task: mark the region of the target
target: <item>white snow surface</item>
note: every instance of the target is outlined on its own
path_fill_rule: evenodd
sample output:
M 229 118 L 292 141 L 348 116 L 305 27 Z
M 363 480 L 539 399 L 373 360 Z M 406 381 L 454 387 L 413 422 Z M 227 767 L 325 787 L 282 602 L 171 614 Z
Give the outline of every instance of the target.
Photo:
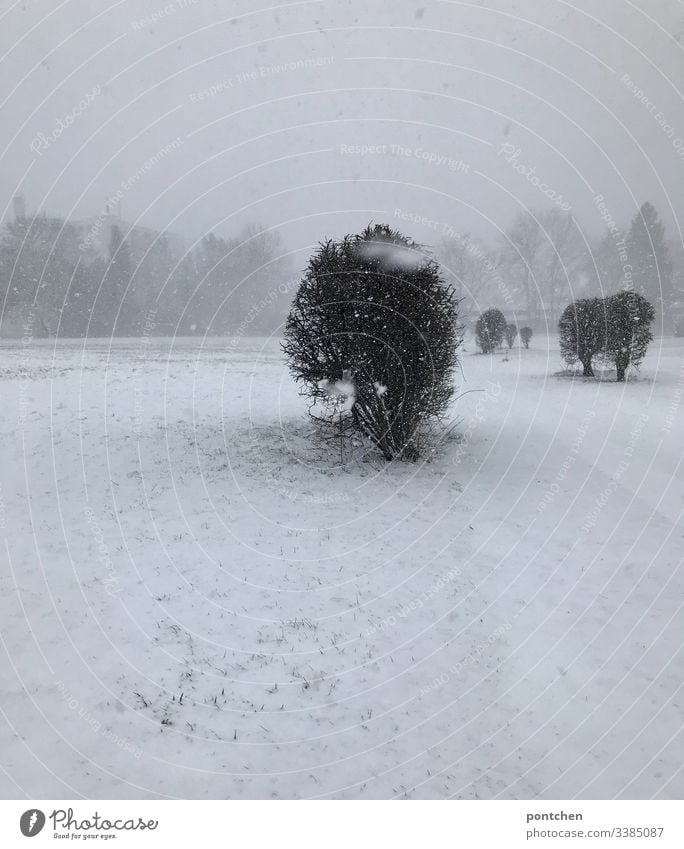
M 625 384 L 562 374 L 556 339 L 534 336 L 530 349 L 481 356 L 470 343 L 462 357 L 465 381 L 452 413 L 462 421 L 426 463 L 406 464 L 349 454 L 315 440 L 276 340 L 124 340 L 0 345 L 3 462 L 0 480 L 0 519 L 4 537 L 0 592 L 1 796 L 13 798 L 682 798 L 682 741 L 684 478 L 682 466 L 684 340 L 656 339 L 640 372 Z

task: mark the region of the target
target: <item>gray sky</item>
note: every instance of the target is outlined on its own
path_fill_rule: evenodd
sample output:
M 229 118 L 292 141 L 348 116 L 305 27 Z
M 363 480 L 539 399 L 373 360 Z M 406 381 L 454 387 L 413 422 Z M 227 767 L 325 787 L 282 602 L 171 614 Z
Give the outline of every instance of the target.
M 252 219 L 279 230 L 301 266 L 312 242 L 358 229 L 370 220 L 391 222 L 419 240 L 434 244 L 447 227 L 491 237 L 521 208 L 566 204 L 592 234 L 602 228 L 594 196 L 600 195 L 617 222 L 627 221 L 645 199 L 657 205 L 672 238 L 683 209 L 684 113 L 682 106 L 684 6 L 669 0 L 593 0 L 487 0 L 483 2 L 338 2 L 261 3 L 173 0 L 3 2 L 0 34 L 3 214 L 8 214 L 13 194 L 24 194 L 29 209 L 80 218 L 101 214 L 107 197 L 118 197 L 124 218 L 197 237 L 211 229 L 227 235 Z

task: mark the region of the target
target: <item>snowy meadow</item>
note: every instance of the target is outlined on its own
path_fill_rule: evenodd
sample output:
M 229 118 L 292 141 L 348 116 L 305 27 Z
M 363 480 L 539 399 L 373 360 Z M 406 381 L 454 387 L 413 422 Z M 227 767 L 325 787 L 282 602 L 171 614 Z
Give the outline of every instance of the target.
M 1 791 L 4 798 L 454 798 L 459 799 L 680 798 L 684 790 L 681 753 L 684 511 L 683 431 L 684 339 L 656 338 L 639 372 L 621 385 L 610 372 L 586 379 L 561 364 L 557 337 L 536 335 L 530 346 L 482 356 L 467 336 L 451 428 L 422 461 L 387 463 L 378 453 L 316 440 L 276 338 L 7 341 L 0 343 L 4 461 L 0 501 L 3 536 L 0 675 L 4 683 Z

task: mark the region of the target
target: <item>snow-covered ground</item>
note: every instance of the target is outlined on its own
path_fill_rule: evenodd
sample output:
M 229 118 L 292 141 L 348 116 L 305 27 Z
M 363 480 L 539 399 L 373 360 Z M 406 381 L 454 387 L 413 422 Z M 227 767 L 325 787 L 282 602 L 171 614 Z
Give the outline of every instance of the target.
M 535 336 L 531 349 L 484 357 L 469 346 L 462 359 L 467 393 L 454 405 L 460 438 L 451 438 L 427 463 L 411 465 L 347 456 L 311 440 L 303 402 L 289 378 L 275 340 L 142 340 L 0 345 L 3 460 L 0 475 L 3 548 L 0 594 L 1 796 L 40 798 L 302 798 L 446 798 L 682 797 L 684 791 L 682 719 L 684 500 L 684 340 L 656 340 L 637 379 L 625 384 L 562 375 L 555 340 Z

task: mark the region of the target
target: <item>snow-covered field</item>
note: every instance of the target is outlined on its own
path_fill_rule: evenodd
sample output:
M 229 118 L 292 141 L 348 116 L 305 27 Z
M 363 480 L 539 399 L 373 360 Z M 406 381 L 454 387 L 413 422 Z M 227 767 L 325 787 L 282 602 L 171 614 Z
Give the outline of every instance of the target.
M 412 465 L 348 456 L 312 441 L 305 411 L 274 340 L 143 340 L 1 345 L 2 443 L 0 514 L 4 539 L 0 594 L 2 708 L 0 789 L 2 797 L 85 798 L 446 798 L 682 797 L 683 793 L 683 678 L 684 340 L 656 340 L 638 378 L 626 384 L 561 375 L 556 340 L 535 336 L 531 349 L 484 357 L 468 346 L 462 361 L 467 393 L 454 405 L 461 437 L 448 439 L 430 462 Z

